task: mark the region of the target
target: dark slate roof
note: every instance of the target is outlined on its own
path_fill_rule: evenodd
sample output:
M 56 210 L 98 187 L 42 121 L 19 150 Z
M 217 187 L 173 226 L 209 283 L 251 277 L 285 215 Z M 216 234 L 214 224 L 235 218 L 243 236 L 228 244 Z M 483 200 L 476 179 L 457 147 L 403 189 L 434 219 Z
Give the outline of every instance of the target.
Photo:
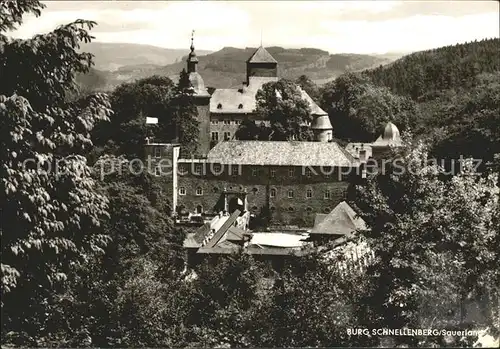
M 344 201 L 336 206 L 327 216 L 320 220 L 320 222 L 314 226 L 310 233 L 311 234 L 338 235 L 347 235 L 359 229 L 361 230 L 368 229 L 363 219 L 357 216 L 354 210 Z
M 208 162 L 224 164 L 253 165 L 299 166 L 313 166 L 352 167 L 359 166 L 358 162 L 351 155 L 337 144 L 333 142 L 312 142 L 290 141 L 250 141 L 232 140 L 218 143 L 215 147 L 210 150 L 207 157 Z
M 247 61 L 249 63 L 278 63 L 266 49 L 262 46 L 260 46 Z

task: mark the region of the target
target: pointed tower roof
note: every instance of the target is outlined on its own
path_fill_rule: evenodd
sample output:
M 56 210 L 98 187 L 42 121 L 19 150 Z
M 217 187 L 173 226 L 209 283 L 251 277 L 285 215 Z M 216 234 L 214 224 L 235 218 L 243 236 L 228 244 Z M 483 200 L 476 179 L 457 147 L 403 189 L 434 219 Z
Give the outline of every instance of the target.
M 195 52 L 194 41 L 194 29 L 192 32 L 191 40 L 190 53 L 189 53 L 187 61 L 189 62 L 198 63 L 198 59 Z
M 247 61 L 247 63 L 278 63 L 266 49 L 262 46 L 260 46 Z

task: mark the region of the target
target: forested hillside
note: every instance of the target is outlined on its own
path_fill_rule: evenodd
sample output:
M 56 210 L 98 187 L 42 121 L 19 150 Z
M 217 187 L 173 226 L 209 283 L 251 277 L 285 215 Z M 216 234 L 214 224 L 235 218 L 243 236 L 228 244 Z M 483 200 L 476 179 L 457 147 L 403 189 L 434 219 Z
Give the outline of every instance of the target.
M 388 121 L 392 121 L 403 131 L 411 130 L 415 136 L 424 139 L 433 145 L 433 153 L 440 158 L 457 158 L 461 155 L 490 160 L 500 151 L 500 39 L 487 39 L 478 41 L 414 53 L 387 65 L 354 74 L 345 74 L 320 89 L 320 101 L 323 108 L 329 112 L 335 135 L 342 139 L 371 141 L 379 134 L 381 126 Z
M 377 85 L 389 87 L 392 92 L 402 95 L 409 96 L 416 100 L 421 99 L 432 99 L 438 91 L 443 90 L 467 88 L 477 84 L 477 76 L 483 73 L 492 73 L 500 71 L 500 39 L 495 38 L 443 47 L 431 50 L 418 52 L 405 56 L 390 64 L 363 72 Z

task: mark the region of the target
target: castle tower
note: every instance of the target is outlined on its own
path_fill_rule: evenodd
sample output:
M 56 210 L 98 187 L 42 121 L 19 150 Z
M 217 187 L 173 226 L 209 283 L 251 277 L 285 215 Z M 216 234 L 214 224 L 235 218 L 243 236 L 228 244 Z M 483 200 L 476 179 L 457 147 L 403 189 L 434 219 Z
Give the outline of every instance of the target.
M 197 65 L 199 61 L 195 52 L 194 41 L 194 30 L 192 33 L 190 51 L 187 60 L 187 71 L 189 75 L 189 79 L 193 88 L 193 95 L 198 113 L 199 131 L 198 144 L 199 142 L 197 152 L 203 156 L 207 155 L 210 148 L 210 107 L 209 109 L 211 95 L 210 95 L 205 87 L 203 79 L 197 71 Z
M 333 128 L 330 121 L 329 117 L 327 113 L 324 112 L 320 114 L 313 115 L 314 119 L 311 125 L 311 128 L 313 132 L 315 141 L 324 142 L 328 142 L 332 140 L 332 130 Z
M 250 79 L 253 77 L 258 77 L 277 78 L 278 74 L 277 67 L 278 63 L 266 49 L 261 45 L 246 62 L 247 68 L 247 85 L 249 85 Z

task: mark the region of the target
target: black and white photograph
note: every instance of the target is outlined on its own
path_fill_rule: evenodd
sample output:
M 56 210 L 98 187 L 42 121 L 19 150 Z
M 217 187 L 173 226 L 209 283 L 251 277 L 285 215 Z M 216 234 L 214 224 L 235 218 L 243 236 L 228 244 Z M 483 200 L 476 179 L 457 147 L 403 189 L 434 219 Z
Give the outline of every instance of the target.
M 500 6 L 498 1 L 378 0 L 217 1 L 213 0 L 156 1 L 86 1 L 0 0 L 0 155 L 1 347 L 11 348 L 500 348 Z

